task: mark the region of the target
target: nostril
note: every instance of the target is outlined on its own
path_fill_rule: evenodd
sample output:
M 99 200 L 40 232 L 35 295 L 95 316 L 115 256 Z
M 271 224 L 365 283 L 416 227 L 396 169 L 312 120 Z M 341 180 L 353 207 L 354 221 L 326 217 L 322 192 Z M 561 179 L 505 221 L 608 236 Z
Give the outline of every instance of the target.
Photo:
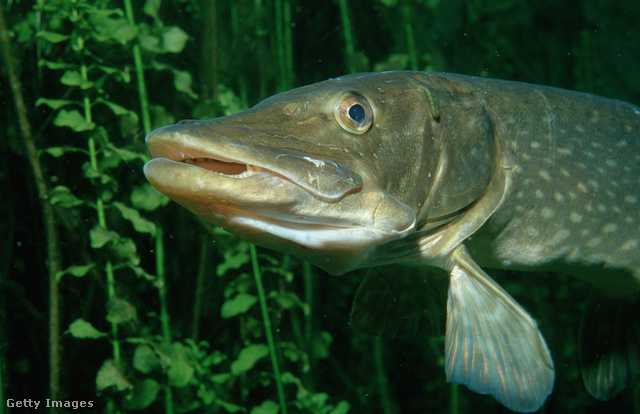
M 176 125 L 194 124 L 200 122 L 199 120 L 189 119 L 184 119 L 186 120 L 181 120 L 176 123 Z

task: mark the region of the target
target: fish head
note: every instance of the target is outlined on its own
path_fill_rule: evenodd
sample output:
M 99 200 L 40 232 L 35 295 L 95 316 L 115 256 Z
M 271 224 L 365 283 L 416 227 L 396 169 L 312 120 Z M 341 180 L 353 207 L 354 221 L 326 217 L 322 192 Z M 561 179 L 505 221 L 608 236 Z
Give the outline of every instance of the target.
M 167 196 L 209 222 L 256 244 L 295 255 L 337 275 L 367 265 L 367 252 L 373 247 L 404 237 L 417 229 L 417 213 L 431 186 L 428 178 L 437 171 L 439 154 L 433 143 L 434 121 L 423 85 L 404 73 L 393 72 L 386 74 L 357 74 L 329 80 L 275 95 L 240 113 L 202 121 L 189 120 L 154 130 L 145 139 L 152 159 L 145 165 L 144 172 L 150 183 Z

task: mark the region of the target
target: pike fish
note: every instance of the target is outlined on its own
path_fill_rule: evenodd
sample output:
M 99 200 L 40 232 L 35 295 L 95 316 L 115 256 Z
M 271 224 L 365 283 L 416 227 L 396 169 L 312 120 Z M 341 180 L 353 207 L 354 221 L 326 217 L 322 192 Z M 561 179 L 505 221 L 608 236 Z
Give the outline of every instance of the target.
M 145 139 L 152 159 L 143 167 L 147 179 L 156 189 L 206 220 L 259 245 L 295 255 L 335 275 L 361 268 L 371 268 L 356 295 L 351 322 L 358 330 L 381 335 L 420 335 L 426 323 L 429 296 L 420 297 L 433 268 L 443 269 L 449 277 L 445 345 L 445 368 L 447 380 L 491 396 L 514 412 L 534 412 L 541 407 L 554 386 L 554 368 L 551 355 L 535 321 L 484 269 L 553 271 L 578 277 L 594 286 L 584 312 L 580 337 L 580 362 L 585 386 L 594 397 L 605 401 L 636 381 L 640 368 L 640 108 L 628 103 L 556 88 L 443 73 L 393 71 L 348 75 L 278 94 L 241 113 L 203 121 L 189 120 L 152 131 Z M 398 264 L 407 265 L 409 277 L 372 269 Z

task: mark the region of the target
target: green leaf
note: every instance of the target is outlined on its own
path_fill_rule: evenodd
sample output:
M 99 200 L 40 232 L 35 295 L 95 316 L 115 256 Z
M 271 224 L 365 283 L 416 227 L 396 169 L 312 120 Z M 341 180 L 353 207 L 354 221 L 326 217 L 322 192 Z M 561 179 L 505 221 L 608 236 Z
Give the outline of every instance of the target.
M 345 402 L 344 400 L 339 402 L 333 410 L 331 410 L 329 414 L 346 414 L 349 412 L 350 408 L 350 404 L 346 401 Z
M 58 99 L 49 99 L 40 97 L 36 102 L 36 106 L 45 105 L 46 105 L 55 110 L 68 105 L 75 104 L 75 102 L 70 100 Z
M 197 391 L 197 396 L 202 400 L 205 405 L 210 405 L 214 403 L 216 398 L 216 394 L 214 390 L 209 389 L 205 388 L 204 384 L 201 383 L 200 386 Z
M 149 345 L 143 344 L 139 344 L 136 348 L 134 353 L 133 360 L 133 367 L 139 371 L 143 373 L 147 374 L 160 367 L 161 366 L 160 361 L 156 353 Z
M 146 162 L 150 159 L 146 154 L 144 154 L 126 149 L 116 147 L 110 144 L 109 148 L 119 156 L 123 161 L 127 162 L 132 161 L 137 159 Z M 133 114 L 133 112 L 130 113 Z
M 128 262 L 134 266 L 138 266 L 140 262 L 140 258 L 137 254 L 137 248 L 134 242 L 129 238 L 121 238 L 112 244 L 112 249 L 119 258 L 124 261 Z
M 242 314 L 248 311 L 258 300 L 256 296 L 245 293 L 238 293 L 234 298 L 226 300 L 223 304 L 221 308 L 221 316 L 224 318 L 230 318 L 237 315 Z
M 250 414 L 276 414 L 278 413 L 280 409 L 279 404 L 271 400 L 266 400 L 259 406 L 255 407 L 251 409 Z
M 130 112 L 132 112 L 127 109 L 121 106 L 110 101 L 106 100 L 102 98 L 98 98 L 93 102 L 103 104 L 107 106 L 112 110 L 115 115 L 125 115 Z
M 241 242 L 233 249 L 229 249 L 225 250 L 223 254 L 225 260 L 217 266 L 217 275 L 222 276 L 230 269 L 238 269 L 243 265 L 249 262 L 250 258 L 249 253 L 248 255 L 249 244 L 245 242 Z
M 16 34 L 15 39 L 16 43 L 20 44 L 24 43 L 28 43 L 33 44 L 33 40 L 35 32 L 33 19 L 25 18 L 14 25 L 12 31 Z
M 150 105 L 150 112 L 152 119 L 152 127 L 155 129 L 167 125 L 174 124 L 176 121 L 175 117 L 170 113 L 163 107 L 159 105 Z
M 44 66 L 51 70 L 70 69 L 75 68 L 78 66 L 73 64 L 61 62 L 48 61 L 44 59 L 40 59 L 38 63 L 40 67 L 41 66 Z
M 193 99 L 198 99 L 198 95 L 192 90 L 192 77 L 189 72 L 175 69 L 172 70 L 174 77 L 174 86 L 177 91 L 182 92 L 186 94 Z
M 227 356 L 220 351 L 216 350 L 211 353 L 212 354 L 207 355 L 205 359 L 200 363 L 204 367 L 209 367 L 213 365 L 218 365 L 227 360 Z
M 143 12 L 153 18 L 157 20 L 159 19 L 159 12 L 161 4 L 161 0 L 146 0 L 145 4 L 143 7 Z
M 310 310 L 307 304 L 306 304 L 293 292 L 288 291 L 283 293 L 282 294 L 276 291 L 274 291 L 269 294 L 269 298 L 275 299 L 278 304 L 284 309 L 290 309 L 296 307 L 300 307 L 305 315 L 309 314 Z
M 57 186 L 51 189 L 47 195 L 49 202 L 53 205 L 57 205 L 64 208 L 71 208 L 80 205 L 84 204 L 84 202 L 73 195 L 68 187 L 64 186 Z
M 130 199 L 134 208 L 141 210 L 152 211 L 167 204 L 170 200 L 169 198 L 165 196 L 148 183 L 146 183 L 140 186 L 134 187 Z
M 63 146 L 61 147 L 51 147 L 41 150 L 41 151 L 50 155 L 54 157 L 58 158 L 68 153 L 79 152 L 85 154 L 89 154 L 85 149 L 81 148 Z
M 133 389 L 133 385 L 128 381 L 124 375 L 116 366 L 113 360 L 106 360 L 103 364 L 98 372 L 96 379 L 96 387 L 98 391 L 100 391 L 112 386 L 115 386 L 118 391 L 123 391 L 127 389 Z
M 269 352 L 267 346 L 263 344 L 251 344 L 241 350 L 237 359 L 237 360 L 231 363 L 231 373 L 236 376 L 251 369 L 259 360 L 267 356 Z
M 169 384 L 174 387 L 181 388 L 185 387 L 190 381 L 194 374 L 195 370 L 188 360 L 185 348 L 180 342 L 174 342 L 171 347 L 167 352 L 170 358 L 170 365 L 167 374 L 169 378 Z
M 113 241 L 119 240 L 120 238 L 119 234 L 113 231 L 108 230 L 105 228 L 97 225 L 92 228 L 90 232 L 91 246 L 93 248 L 99 248 L 103 247 L 107 243 Z
M 326 358 L 329 356 L 329 350 L 331 346 L 333 339 L 330 333 L 325 331 L 318 332 L 320 333 L 315 334 L 311 344 L 311 348 L 310 353 L 314 356 L 319 359 Z
M 64 270 L 57 272 L 56 276 L 56 280 L 60 280 L 65 274 L 69 274 L 76 277 L 83 277 L 95 266 L 95 262 L 87 265 L 73 265 Z
M 69 127 L 76 132 L 80 132 L 92 130 L 96 127 L 96 124 L 92 122 L 87 122 L 85 118 L 82 116 L 78 110 L 67 111 L 62 109 L 57 115 L 53 122 L 57 126 L 62 127 L 66 126 Z
M 68 331 L 73 337 L 85 339 L 86 338 L 95 339 L 107 336 L 107 334 L 100 331 L 93 327 L 92 324 L 80 318 L 70 324 Z
M 227 382 L 232 376 L 230 373 L 219 373 L 221 374 L 212 375 L 210 378 L 211 381 L 216 384 L 223 384 Z
M 152 222 L 141 217 L 139 212 L 135 209 L 126 206 L 120 202 L 114 202 L 113 204 L 120 212 L 123 218 L 131 222 L 137 232 L 144 233 L 148 233 L 155 236 L 156 227 L 155 223 Z
M 173 53 L 180 53 L 184 48 L 189 37 L 183 30 L 176 26 L 171 26 L 166 28 L 162 35 L 162 39 L 164 48 L 166 52 Z
M 243 412 L 247 413 L 245 408 L 235 404 L 224 401 L 220 399 L 216 399 L 216 403 L 225 409 L 225 410 L 230 413 Z
M 157 53 L 164 53 L 160 46 L 161 39 L 157 36 L 153 34 L 142 32 L 138 37 L 138 42 L 143 50 L 156 54 Z
M 94 39 L 99 42 L 106 42 L 109 40 L 114 40 L 123 45 L 135 38 L 138 32 L 137 26 L 129 24 L 127 19 L 123 17 L 114 17 L 110 16 L 113 14 L 120 16 L 124 13 L 120 10 L 113 9 L 113 10 L 92 14 L 89 18 L 90 23 L 96 29 L 90 33 Z
M 63 74 L 60 80 L 61 83 L 68 86 L 79 86 L 82 84 L 83 80 L 82 76 L 79 71 L 72 70 L 68 70 L 63 73 Z
M 125 404 L 126 409 L 131 410 L 141 410 L 146 408 L 154 402 L 157 398 L 158 393 L 160 390 L 160 384 L 156 381 L 149 378 L 145 378 L 134 387 L 133 392 Z
M 116 297 L 109 301 L 108 306 L 108 313 L 106 317 L 107 321 L 111 323 L 116 325 L 131 321 L 135 321 L 137 318 L 137 310 L 132 304 L 125 300 Z
M 95 84 L 91 81 L 83 79 L 80 73 L 74 70 L 67 70 L 62 76 L 60 80 L 61 83 L 68 86 L 77 86 L 84 90 L 91 89 Z
M 36 35 L 37 38 L 41 38 L 47 40 L 48 42 L 55 43 L 59 43 L 68 40 L 72 36 L 53 32 L 43 31 L 39 31 Z

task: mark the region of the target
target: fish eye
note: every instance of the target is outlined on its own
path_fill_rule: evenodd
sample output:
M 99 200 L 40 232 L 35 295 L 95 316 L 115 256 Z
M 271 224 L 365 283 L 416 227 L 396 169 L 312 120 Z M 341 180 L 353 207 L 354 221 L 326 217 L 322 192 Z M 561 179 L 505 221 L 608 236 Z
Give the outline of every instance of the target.
M 341 127 L 346 131 L 353 134 L 363 134 L 370 128 L 373 122 L 373 110 L 366 98 L 359 94 L 354 92 L 350 92 L 338 99 L 334 107 L 334 114 Z

